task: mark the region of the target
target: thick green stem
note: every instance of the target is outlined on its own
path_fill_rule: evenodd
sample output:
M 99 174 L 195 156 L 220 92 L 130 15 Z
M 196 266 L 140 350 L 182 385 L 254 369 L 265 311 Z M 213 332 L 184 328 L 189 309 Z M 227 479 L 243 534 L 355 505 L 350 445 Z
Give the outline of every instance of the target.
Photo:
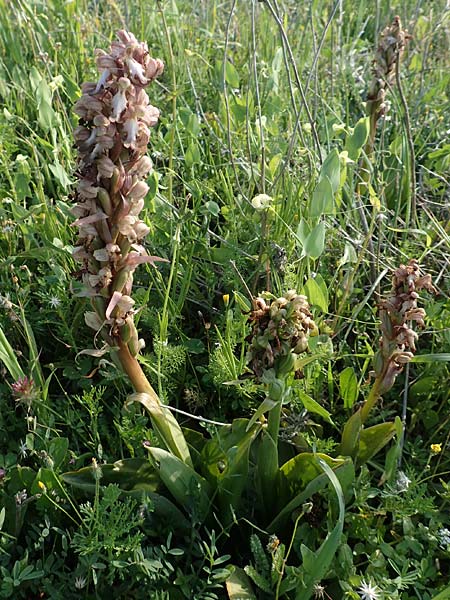
M 361 422 L 364 423 L 367 419 L 369 413 L 381 396 L 379 391 L 382 380 L 384 374 L 376 378 L 373 385 L 371 390 L 365 403 L 361 409 Z
M 139 364 L 136 358 L 131 355 L 127 345 L 120 341 L 119 344 L 118 357 L 123 369 L 128 376 L 135 390 L 138 394 L 137 399 L 145 408 L 149 414 L 153 426 L 157 435 L 164 446 L 175 456 L 192 467 L 192 462 L 188 446 L 180 426 L 170 410 L 161 403 L 160 399 L 146 377 Z
M 118 357 L 123 368 L 136 392 L 141 393 L 145 393 L 151 396 L 153 401 L 159 404 L 161 404 L 158 396 L 145 375 L 136 358 L 132 356 L 127 345 L 121 341 L 119 343 Z
M 288 390 L 285 387 L 281 397 L 270 411 L 268 417 L 268 421 L 261 444 L 258 460 L 258 466 L 261 489 L 263 496 L 264 507 L 267 515 L 270 519 L 276 498 L 276 489 L 279 470 L 278 440 L 283 400 Z

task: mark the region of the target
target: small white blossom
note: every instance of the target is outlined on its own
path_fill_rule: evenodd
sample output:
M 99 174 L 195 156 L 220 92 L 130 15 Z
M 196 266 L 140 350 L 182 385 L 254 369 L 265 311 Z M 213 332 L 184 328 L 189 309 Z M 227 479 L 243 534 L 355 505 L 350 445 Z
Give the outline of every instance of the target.
M 252 206 L 258 211 L 262 211 L 268 208 L 273 201 L 273 198 L 266 194 L 259 194 L 253 198 L 251 202 Z
M 378 600 L 380 597 L 380 591 L 378 587 L 370 582 L 366 582 L 363 579 L 360 586 L 357 590 L 362 600 Z
M 83 589 L 86 585 L 87 581 L 86 578 L 84 578 L 80 576 L 75 579 L 75 587 L 78 591 L 79 590 Z
M 450 544 L 450 530 L 446 528 L 442 528 L 437 532 L 439 540 L 439 544 L 441 548 L 446 549 Z
M 403 471 L 399 471 L 395 482 L 395 488 L 398 493 L 406 491 L 409 487 L 411 481 L 406 475 Z
M 49 304 L 51 308 L 56 308 L 60 306 L 61 305 L 61 301 L 59 297 L 55 296 L 51 296 L 49 300 Z
M 18 453 L 21 458 L 25 458 L 27 457 L 28 449 L 26 443 L 21 440 L 19 446 Z

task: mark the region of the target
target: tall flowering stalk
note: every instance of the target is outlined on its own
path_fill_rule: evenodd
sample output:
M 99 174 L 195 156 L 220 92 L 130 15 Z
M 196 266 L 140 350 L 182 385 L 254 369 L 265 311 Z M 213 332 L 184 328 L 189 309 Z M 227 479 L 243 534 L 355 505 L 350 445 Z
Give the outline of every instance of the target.
M 386 103 L 385 105 L 386 92 L 396 79 L 396 71 L 398 67 L 407 42 L 412 37 L 402 28 L 400 17 L 396 16 L 391 24 L 384 29 L 381 34 L 379 44 L 373 62 L 373 76 L 368 90 L 366 106 L 367 114 L 370 118 L 370 131 L 368 141 L 365 150 L 369 156 L 373 151 L 377 124 L 380 117 L 384 115 L 386 111 Z
M 381 334 L 379 351 L 375 354 L 373 374 L 375 378 L 370 392 L 364 405 L 350 417 L 344 428 L 340 450 L 342 455 L 354 455 L 357 447 L 359 433 L 362 426 L 366 421 L 371 410 L 382 396 L 392 388 L 397 377 L 403 370 L 406 364 L 410 362 L 416 350 L 416 341 L 418 336 L 413 327 L 414 322 L 420 327 L 424 327 L 425 309 L 418 307 L 419 291 L 425 289 L 430 292 L 435 292 L 430 275 L 421 273 L 418 262 L 414 259 L 409 261 L 407 265 L 402 265 L 394 271 L 391 292 L 380 304 Z
M 152 169 L 152 163 L 146 152 L 152 126 L 156 125 L 160 111 L 151 104 L 144 88 L 163 72 L 164 66 L 161 60 L 151 57 L 146 43 L 138 42 L 133 34 L 122 30 L 117 33 L 118 41 L 113 41 L 109 54 L 102 50 L 96 50 L 96 62 L 100 75 L 98 82 L 83 83 L 81 97 L 73 109 L 80 119 L 74 135 L 78 151 L 76 203 L 72 211 L 77 218 L 73 224 L 79 228 L 79 238 L 72 256 L 83 265 L 78 274 L 84 286 L 81 295 L 91 298 L 92 311 L 86 312 L 85 321 L 111 348 L 135 389 L 141 402 L 151 407 L 151 416 L 158 432 L 167 446 L 171 447 L 173 434 L 182 434 L 176 422 L 168 410 L 163 408 L 156 394 L 144 374 L 136 358 L 143 343 L 139 338 L 134 322 L 134 301 L 131 296 L 133 274 L 137 266 L 143 263 L 153 264 L 161 259 L 147 254 L 143 241 L 150 229 L 140 218 L 148 188 L 145 178 Z
M 412 259 L 406 265 L 402 265 L 394 271 L 391 292 L 380 304 L 381 333 L 380 348 L 374 358 L 374 370 L 375 380 L 372 392 L 361 411 L 361 416 L 363 423 L 377 399 L 392 388 L 396 378 L 402 371 L 404 367 L 413 357 L 416 350 L 415 343 L 418 337 L 412 326 L 414 322 L 420 327 L 424 327 L 425 309 L 418 307 L 419 291 L 425 289 L 430 292 L 435 292 L 430 274 L 421 274 L 419 264 L 416 260 Z
M 300 375 L 297 364 L 298 357 L 307 350 L 309 335 L 317 335 L 317 327 L 313 320 L 307 298 L 290 289 L 285 295 L 273 300 L 268 304 L 263 297 L 254 298 L 249 320 L 252 324 L 252 332 L 248 339 L 249 345 L 246 360 L 256 379 L 267 386 L 266 398 L 256 414 L 260 414 L 262 410 L 269 411 L 267 422 L 264 426 L 264 435 L 259 449 L 258 464 L 258 478 L 266 511 L 269 513 L 275 502 L 274 493 L 279 471 L 278 441 L 283 402 L 288 400 L 290 392 L 289 378 L 294 374 Z

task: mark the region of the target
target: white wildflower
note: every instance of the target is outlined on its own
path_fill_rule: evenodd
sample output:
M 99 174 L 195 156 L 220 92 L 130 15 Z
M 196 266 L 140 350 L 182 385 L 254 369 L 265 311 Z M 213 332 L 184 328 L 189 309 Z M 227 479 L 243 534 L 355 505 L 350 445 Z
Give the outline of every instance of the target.
M 25 458 L 27 457 L 28 449 L 26 443 L 21 440 L 19 444 L 19 446 L 18 453 L 21 458 Z
M 252 206 L 258 211 L 262 211 L 268 208 L 273 201 L 272 197 L 266 194 L 259 194 L 253 198 L 251 202 Z
M 411 481 L 403 471 L 399 471 L 395 482 L 395 489 L 398 493 L 406 491 L 409 487 Z
M 80 576 L 75 579 L 75 587 L 78 591 L 79 590 L 83 589 L 86 585 L 87 581 L 86 578 Z
M 61 304 L 61 300 L 59 297 L 55 296 L 51 296 L 49 300 L 49 304 L 51 308 L 58 308 Z
M 437 533 L 439 540 L 439 544 L 442 549 L 447 549 L 447 548 L 450 544 L 450 530 L 446 528 L 441 528 Z
M 360 586 L 357 590 L 362 600 L 378 600 L 380 597 L 380 591 L 378 587 L 370 582 L 366 582 L 363 579 Z

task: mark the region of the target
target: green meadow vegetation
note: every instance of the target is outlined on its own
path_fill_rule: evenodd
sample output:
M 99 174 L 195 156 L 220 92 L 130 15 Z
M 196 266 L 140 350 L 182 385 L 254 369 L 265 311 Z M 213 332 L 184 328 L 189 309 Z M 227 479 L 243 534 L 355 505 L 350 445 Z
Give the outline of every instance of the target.
M 441 600 L 450 599 L 450 301 L 449 294 L 450 234 L 449 52 L 450 10 L 445 0 L 365 1 L 273 0 L 0 0 L 0 599 L 289 600 Z

